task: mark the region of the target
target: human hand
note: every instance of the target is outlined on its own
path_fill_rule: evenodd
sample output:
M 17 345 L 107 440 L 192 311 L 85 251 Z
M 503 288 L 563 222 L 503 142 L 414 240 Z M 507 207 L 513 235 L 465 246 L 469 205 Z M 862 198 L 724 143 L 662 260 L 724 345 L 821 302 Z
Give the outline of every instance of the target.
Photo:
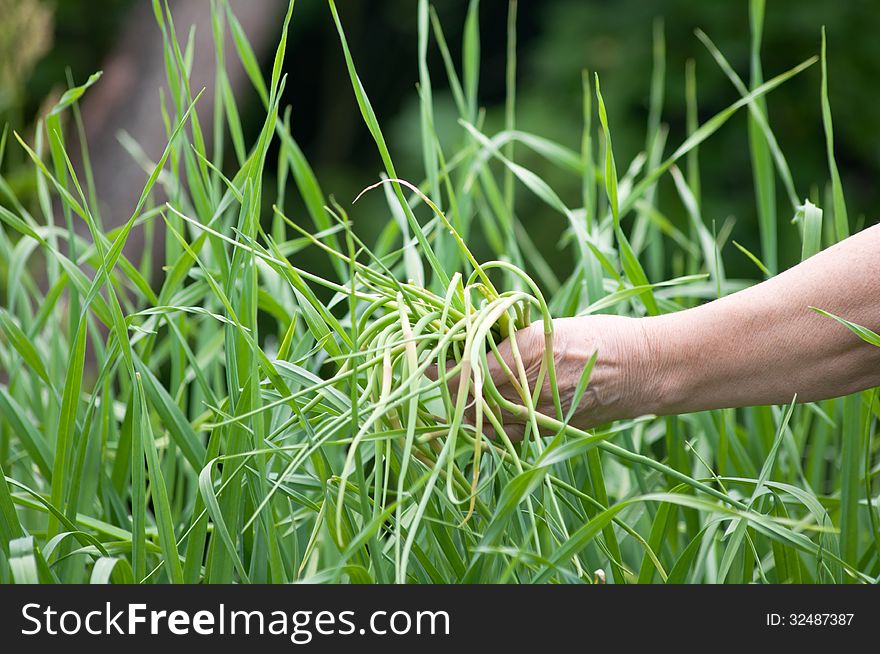
M 563 418 L 568 415 L 577 394 L 577 388 L 583 372 L 595 352 L 597 356 L 586 390 L 579 399 L 569 423 L 575 427 L 584 429 L 609 422 L 616 419 L 638 415 L 643 399 L 637 391 L 648 372 L 647 342 L 638 319 L 607 315 L 573 317 L 553 320 L 553 359 Z M 528 419 L 521 377 L 526 377 L 528 392 L 533 395 L 540 374 L 545 353 L 545 339 L 543 323 L 539 321 L 515 333 L 514 339 L 522 364 L 521 371 L 515 363 L 514 346 L 510 339 L 499 344 L 498 353 L 505 365 L 501 364 L 493 351 L 487 354 L 487 371 L 500 395 L 521 409 L 501 409 L 499 418 L 508 437 L 514 441 L 522 440 Z M 558 419 L 548 375 L 545 370 L 540 392 L 534 405 L 536 413 Z M 465 421 L 474 426 L 476 419 L 476 405 L 471 396 L 465 415 Z M 483 433 L 495 437 L 495 430 L 485 416 L 488 405 L 483 405 Z M 446 380 L 452 396 L 456 396 L 461 379 L 456 375 Z

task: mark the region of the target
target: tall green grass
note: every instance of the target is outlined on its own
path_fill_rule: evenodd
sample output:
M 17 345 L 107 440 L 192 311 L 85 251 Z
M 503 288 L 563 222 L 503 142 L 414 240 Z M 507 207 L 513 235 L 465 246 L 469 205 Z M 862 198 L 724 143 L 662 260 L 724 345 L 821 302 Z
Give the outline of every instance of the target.
M 0 151 L 19 146 L 33 159 L 39 202 L 25 207 L 0 175 L 0 469 L 0 582 L 338 582 L 368 583 L 535 582 L 633 583 L 872 582 L 880 577 L 874 434 L 880 409 L 874 392 L 813 404 L 717 411 L 662 419 L 647 417 L 584 432 L 570 426 L 558 399 L 552 416 L 538 413 L 528 391 L 516 405 L 499 394 L 485 373 L 487 351 L 534 320 L 552 337 L 551 317 L 606 312 L 638 316 L 674 311 L 749 284 L 725 275 L 724 258 L 746 256 L 768 275 L 778 271 L 778 231 L 799 228 L 805 257 L 850 232 L 834 155 L 823 33 L 820 96 L 826 133 L 833 220 L 802 194 L 815 180 L 796 180 L 772 131 L 767 98 L 771 91 L 816 63 L 816 56 L 783 72 L 763 71 L 759 55 L 764 2 L 751 2 L 752 45 L 748 86 L 704 33 L 697 33 L 720 67 L 741 99 L 700 124 L 694 66 L 688 64 L 688 137 L 670 146 L 662 119 L 666 64 L 662 22 L 655 25 L 654 67 L 645 152 L 624 166 L 614 157 L 613 132 L 598 78 L 584 73 L 584 130 L 577 143 L 555 143 L 516 127 L 516 1 L 510 2 L 504 128 L 487 135 L 479 105 L 480 31 L 478 0 L 466 12 L 460 72 L 436 14 L 426 0 L 418 2 L 419 94 L 424 171 L 398 171 L 346 41 L 343 18 L 332 0 L 327 1 L 345 57 L 345 76 L 385 168 L 381 180 L 365 175 L 364 186 L 387 201 L 387 212 L 373 217 L 329 200 L 290 131 L 291 112 L 281 104 L 288 32 L 297 22 L 291 1 L 268 79 L 225 0 L 212 0 L 217 76 L 211 126 L 200 124 L 189 73 L 194 43 L 159 0 L 154 2 L 171 92 L 164 99 L 168 146 L 158 162 L 141 162 L 150 170 L 140 200 L 123 226 L 106 228 L 98 210 L 86 161 L 85 186 L 70 161 L 60 119 L 98 78 L 69 90 L 29 142 L 4 129 Z M 738 110 L 746 110 L 762 250 L 731 248 L 701 207 L 699 152 Z M 569 276 L 559 280 L 516 210 L 519 193 L 532 193 L 565 226 Z M 255 142 L 248 144 L 222 63 L 237 56 L 266 111 Z M 461 124 L 456 146 L 441 143 L 433 123 L 433 88 L 451 88 Z M 133 230 L 161 226 L 162 266 L 154 277 L 149 256 L 129 261 L 122 249 Z M 569 175 L 581 188 L 580 206 L 569 206 L 541 175 L 516 160 L 521 155 Z M 687 212 L 688 225 L 678 226 L 658 208 L 658 182 L 668 175 Z M 493 415 L 499 406 L 521 414 L 532 436 L 511 443 Z M 335 276 L 326 279 L 299 265 L 306 247 L 327 254 Z M 451 394 L 444 375 L 469 378 L 480 419 L 467 425 L 468 384 Z M 376 243 L 365 243 L 352 224 L 367 219 L 387 221 Z M 482 234 L 491 254 L 482 262 L 467 244 Z M 792 207 L 781 213 L 775 203 L 776 180 L 781 181 Z M 275 206 L 263 187 L 268 171 L 278 171 Z M 291 215 L 284 205 L 292 193 L 301 196 L 305 212 Z M 443 70 L 428 67 L 430 48 L 440 51 Z M 555 389 L 552 358 L 546 358 L 541 372 Z M 523 379 L 522 361 L 515 356 L 509 374 Z M 876 345 L 877 335 L 847 324 Z M 590 384 L 588 365 L 577 392 Z

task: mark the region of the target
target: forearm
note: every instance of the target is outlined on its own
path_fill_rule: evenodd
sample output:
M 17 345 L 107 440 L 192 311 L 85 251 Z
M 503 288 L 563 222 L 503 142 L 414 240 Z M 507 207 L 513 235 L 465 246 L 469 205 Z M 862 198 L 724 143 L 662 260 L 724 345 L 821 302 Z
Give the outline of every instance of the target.
M 809 309 L 813 305 L 876 331 L 880 330 L 880 226 L 874 226 L 824 251 L 780 275 L 748 289 L 692 309 L 639 321 L 645 343 L 643 359 L 631 373 L 634 386 L 645 383 L 650 387 L 642 388 L 644 407 L 635 407 L 639 413 L 675 414 L 716 408 L 787 403 L 797 394 L 799 401 L 811 401 L 834 397 L 880 384 L 880 349 L 865 343 L 842 325 Z

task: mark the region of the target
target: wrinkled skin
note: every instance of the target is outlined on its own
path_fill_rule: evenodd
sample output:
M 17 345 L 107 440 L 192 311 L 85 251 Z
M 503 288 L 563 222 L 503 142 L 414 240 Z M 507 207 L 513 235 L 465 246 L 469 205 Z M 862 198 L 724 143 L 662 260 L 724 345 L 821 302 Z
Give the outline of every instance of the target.
M 581 429 L 593 427 L 626 415 L 630 400 L 627 394 L 626 378 L 633 372 L 629 368 L 630 363 L 644 358 L 633 353 L 634 348 L 644 349 L 645 345 L 638 320 L 625 317 L 600 315 L 575 318 L 561 318 L 553 321 L 553 357 L 563 417 L 568 415 L 583 371 L 595 351 L 598 355 L 587 389 L 581 397 L 570 424 Z M 529 388 L 533 391 L 540 373 L 545 350 L 544 322 L 537 321 L 514 335 Z M 517 405 L 525 406 L 520 391 L 519 374 L 513 354 L 513 345 L 509 339 L 499 344 L 498 352 L 516 379 L 512 379 L 491 350 L 487 355 L 487 371 L 502 396 Z M 524 437 L 527 417 L 502 410 L 501 415 L 506 435 L 514 442 Z M 536 412 L 557 418 L 549 377 L 546 373 L 535 407 Z M 465 422 L 475 426 L 476 406 L 471 395 L 465 414 Z M 457 376 L 448 379 L 449 390 L 454 401 L 461 379 Z M 497 436 L 488 418 L 483 417 L 483 432 L 493 438 Z
M 878 333 L 880 327 L 880 225 L 875 225 L 834 245 L 777 276 L 749 288 L 683 311 L 641 318 L 598 315 L 554 320 L 553 352 L 563 412 L 568 413 L 582 372 L 594 351 L 598 355 L 587 392 L 578 405 L 571 424 L 581 429 L 646 414 L 671 415 L 723 408 L 815 401 L 845 395 L 880 385 L 880 348 L 860 338 L 844 325 L 811 309 L 817 307 Z M 539 321 L 515 335 L 530 389 L 536 384 L 544 350 L 543 325 Z M 490 353 L 487 370 L 503 396 L 521 405 L 517 382 L 510 379 Z M 524 414 L 502 413 L 505 431 L 513 440 L 524 435 Z M 536 408 L 539 413 L 556 417 L 549 382 L 545 377 Z M 500 358 L 513 366 L 511 342 L 499 345 Z M 466 417 L 473 425 L 477 414 L 471 401 Z M 455 391 L 459 379 L 449 381 Z

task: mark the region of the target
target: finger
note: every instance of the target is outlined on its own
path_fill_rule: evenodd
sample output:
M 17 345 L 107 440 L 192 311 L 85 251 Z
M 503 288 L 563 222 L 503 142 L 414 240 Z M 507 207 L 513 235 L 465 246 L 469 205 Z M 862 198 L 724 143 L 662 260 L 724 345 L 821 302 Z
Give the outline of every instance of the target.
M 495 440 L 496 433 L 494 428 L 484 414 L 483 414 L 480 427 L 483 435 L 491 440 Z M 477 426 L 477 422 L 474 408 L 469 408 L 465 414 L 465 423 L 474 428 L 474 434 L 476 437 Z
M 522 441 L 525 433 L 525 425 L 521 423 L 507 423 L 504 425 L 505 433 L 510 440 L 515 443 Z
M 524 370 L 530 376 L 537 370 L 543 358 L 544 350 L 543 326 L 539 323 L 533 323 L 527 327 L 514 333 L 507 339 L 497 346 L 497 355 L 491 349 L 487 354 L 487 370 L 497 385 L 504 384 L 510 384 L 519 390 L 520 386 L 519 368 L 514 357 L 514 348 L 518 354 Z
M 449 392 L 453 398 L 456 396 L 461 381 L 461 377 L 459 373 L 451 374 L 450 371 L 457 365 L 452 361 L 446 361 L 445 364 L 446 369 L 442 376 Z M 433 381 L 438 381 L 442 375 L 437 364 L 431 364 L 425 371 L 426 376 Z
M 503 365 L 496 355 L 494 350 L 490 349 L 487 353 L 486 357 L 488 373 L 496 384 L 503 383 L 508 377 L 505 368 L 510 369 L 512 364 L 511 347 L 509 338 L 497 345 L 497 351 L 504 363 Z
M 440 376 L 440 372 L 437 363 L 432 363 L 425 369 L 425 375 L 433 381 L 437 381 Z M 451 369 L 454 365 L 452 361 L 446 361 L 445 365 L 447 371 Z
M 482 403 L 482 409 L 480 413 L 480 427 L 483 434 L 489 438 L 494 440 L 496 433 L 491 418 L 488 414 L 491 409 L 485 401 L 485 399 L 481 399 Z M 476 407 L 477 401 L 475 400 L 467 405 L 464 415 L 464 423 L 474 428 L 475 432 L 477 427 L 477 415 Z
M 504 435 L 512 442 L 516 443 L 523 439 L 525 427 L 523 424 L 514 422 L 505 422 L 502 425 Z M 483 432 L 490 440 L 499 441 L 499 435 L 495 427 L 490 424 L 485 424 Z
M 501 410 L 499 416 L 499 410 L 496 406 L 495 410 L 490 409 L 488 405 L 484 403 L 482 414 L 482 433 L 491 440 L 497 440 L 498 434 L 494 423 L 499 423 L 504 432 L 512 442 L 517 442 L 523 439 L 525 431 L 525 425 L 511 413 Z M 465 423 L 472 426 L 476 427 L 476 412 L 474 406 L 469 406 L 465 413 Z M 493 411 L 494 421 L 486 414 L 490 411 Z

